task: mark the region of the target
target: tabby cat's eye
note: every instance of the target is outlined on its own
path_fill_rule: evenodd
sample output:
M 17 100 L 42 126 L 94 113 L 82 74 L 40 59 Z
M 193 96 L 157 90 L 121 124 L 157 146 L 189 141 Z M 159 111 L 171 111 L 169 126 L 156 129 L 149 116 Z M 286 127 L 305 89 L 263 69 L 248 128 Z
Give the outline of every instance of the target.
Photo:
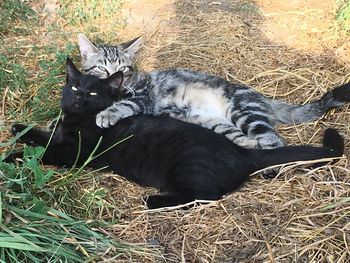
M 102 71 L 106 71 L 106 69 L 105 68 L 101 66 L 97 66 L 98 69 Z
M 122 72 L 126 70 L 126 68 L 127 67 L 123 66 L 119 68 L 118 71 Z
M 73 91 L 78 91 L 78 89 L 74 86 L 71 87 Z
M 92 96 L 96 96 L 98 94 L 95 92 L 90 92 L 89 94 Z

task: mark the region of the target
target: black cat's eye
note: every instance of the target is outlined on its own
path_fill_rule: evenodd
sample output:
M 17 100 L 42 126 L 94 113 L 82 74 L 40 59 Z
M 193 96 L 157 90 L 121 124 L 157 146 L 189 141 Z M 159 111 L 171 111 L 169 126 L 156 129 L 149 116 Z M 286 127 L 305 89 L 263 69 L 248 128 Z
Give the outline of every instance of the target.
M 94 92 L 90 92 L 89 95 L 91 96 L 95 96 L 99 93 Z
M 74 91 L 78 91 L 78 89 L 74 86 L 73 86 L 70 88 Z

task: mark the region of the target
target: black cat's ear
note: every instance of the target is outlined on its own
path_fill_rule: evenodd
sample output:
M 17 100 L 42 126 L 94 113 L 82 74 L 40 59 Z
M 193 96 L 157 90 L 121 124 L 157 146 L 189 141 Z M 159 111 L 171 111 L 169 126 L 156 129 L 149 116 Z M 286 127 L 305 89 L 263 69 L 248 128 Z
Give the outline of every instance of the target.
M 130 41 L 120 44 L 121 47 L 124 52 L 130 55 L 131 58 L 134 58 L 136 54 L 140 48 L 143 42 L 140 35 Z
M 123 82 L 123 73 L 118 71 L 119 72 L 116 72 L 106 79 L 102 81 L 106 82 L 105 83 L 110 89 L 111 94 L 116 96 L 121 87 Z
M 98 53 L 98 49 L 84 34 L 80 33 L 78 35 L 78 43 L 80 52 L 83 60 L 88 60 L 86 59 L 94 54 Z
M 74 80 L 80 78 L 81 74 L 79 70 L 76 67 L 72 61 L 69 57 L 67 57 L 66 62 L 66 82 L 68 82 L 70 80 Z

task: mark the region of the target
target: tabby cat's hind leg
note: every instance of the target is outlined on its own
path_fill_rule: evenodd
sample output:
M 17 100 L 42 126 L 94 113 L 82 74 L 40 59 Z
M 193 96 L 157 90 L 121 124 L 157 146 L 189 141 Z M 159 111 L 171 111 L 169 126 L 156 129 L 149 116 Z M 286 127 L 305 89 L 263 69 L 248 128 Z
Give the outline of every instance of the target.
M 250 138 L 254 138 L 257 142 L 257 148 L 262 149 L 271 149 L 279 147 L 283 147 L 285 144 L 283 140 L 280 136 L 275 130 L 272 125 L 270 125 L 267 119 L 263 116 L 258 116 L 260 115 L 254 116 L 253 114 L 247 118 L 245 123 L 241 127 L 244 132 L 247 133 Z M 271 169 L 266 169 L 260 173 L 264 178 L 269 179 L 276 177 L 279 171 L 279 168 L 275 168 Z
M 264 149 L 271 149 L 284 146 L 284 141 L 280 136 L 275 130 L 273 126 L 270 122 L 267 116 L 259 114 L 252 112 L 248 112 L 242 117 L 236 121 L 236 125 L 241 129 L 244 134 L 250 138 L 257 140 L 257 148 Z
M 265 149 L 271 149 L 275 148 L 282 147 L 285 145 L 284 141 L 276 131 L 272 128 L 265 131 L 266 132 L 258 133 L 250 133 L 249 135 L 257 140 L 258 144 L 258 148 Z
M 237 128 L 234 124 L 224 119 L 214 119 L 210 120 L 204 120 L 206 121 L 201 120 L 200 122 L 196 123 L 196 119 L 190 122 L 195 123 L 212 130 L 217 133 L 224 135 L 230 140 L 238 145 L 243 147 L 246 148 L 257 148 L 258 146 L 258 142 L 255 138 L 251 138 L 244 134 L 241 129 Z

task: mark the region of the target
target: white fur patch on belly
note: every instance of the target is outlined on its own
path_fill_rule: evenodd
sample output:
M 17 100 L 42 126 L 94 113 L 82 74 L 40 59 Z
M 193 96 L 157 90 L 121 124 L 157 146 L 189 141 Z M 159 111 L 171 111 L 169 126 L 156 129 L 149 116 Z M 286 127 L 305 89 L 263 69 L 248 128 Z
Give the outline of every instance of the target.
M 224 96 L 224 92 L 222 88 L 212 88 L 201 82 L 196 83 L 192 83 L 178 88 L 176 93 L 173 99 L 175 104 L 180 108 L 187 108 L 187 117 L 191 118 L 193 116 L 199 115 L 200 117 L 205 119 L 216 118 L 226 118 L 227 109 L 229 108 L 229 100 Z

